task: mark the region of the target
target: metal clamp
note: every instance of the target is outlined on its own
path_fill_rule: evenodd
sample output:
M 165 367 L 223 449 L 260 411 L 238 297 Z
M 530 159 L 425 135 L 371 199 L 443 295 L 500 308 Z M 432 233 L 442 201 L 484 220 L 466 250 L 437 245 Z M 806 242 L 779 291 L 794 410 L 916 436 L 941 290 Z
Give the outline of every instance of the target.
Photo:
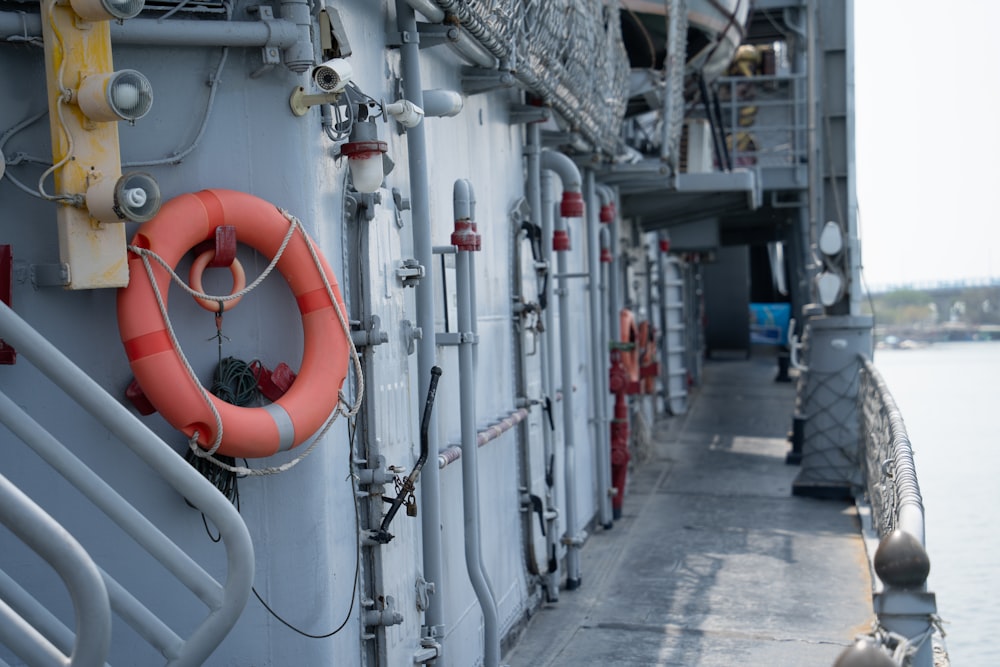
M 403 259 L 400 267 L 396 269 L 396 274 L 400 281 L 403 287 L 415 287 L 425 275 L 425 269 L 417 259 Z

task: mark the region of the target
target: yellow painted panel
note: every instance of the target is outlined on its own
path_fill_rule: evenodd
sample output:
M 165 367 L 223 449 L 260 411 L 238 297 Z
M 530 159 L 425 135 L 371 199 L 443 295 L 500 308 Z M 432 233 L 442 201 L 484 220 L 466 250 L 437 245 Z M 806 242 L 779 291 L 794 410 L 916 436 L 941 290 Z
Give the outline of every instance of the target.
M 115 122 L 93 122 L 88 120 L 74 103 L 64 100 L 63 89 L 76 89 L 84 75 L 113 71 L 109 22 L 82 22 L 68 4 L 58 5 L 48 0 L 43 3 L 42 20 L 54 164 L 70 155 L 69 160 L 54 172 L 52 181 L 44 185 L 49 194 L 85 195 L 89 183 L 98 178 L 118 179 L 121 173 L 118 128 Z M 100 222 L 90 216 L 86 208 L 59 203 L 56 214 L 61 261 L 69 265 L 70 289 L 85 289 L 126 286 L 128 282 L 125 229 L 123 224 Z

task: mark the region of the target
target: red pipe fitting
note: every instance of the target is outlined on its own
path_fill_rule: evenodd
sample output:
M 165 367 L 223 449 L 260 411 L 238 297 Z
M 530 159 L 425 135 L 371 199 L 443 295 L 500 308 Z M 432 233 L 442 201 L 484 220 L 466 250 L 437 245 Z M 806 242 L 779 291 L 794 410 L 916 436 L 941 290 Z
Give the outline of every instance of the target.
M 567 231 L 558 229 L 553 231 L 553 251 L 556 252 L 569 251 L 571 248 L 570 239 Z
M 605 247 L 602 247 L 600 253 L 600 263 L 610 263 L 613 261 L 613 257 L 609 248 Z
M 607 224 L 613 222 L 615 217 L 616 211 L 613 203 L 609 203 L 601 206 L 599 217 L 600 222 Z
M 560 215 L 565 218 L 578 217 L 583 217 L 584 213 L 584 204 L 582 192 L 575 192 L 568 190 L 564 191 L 560 206 Z
M 670 239 L 661 239 L 659 242 L 659 248 L 662 253 L 668 253 L 670 250 Z
M 451 236 L 450 240 L 452 245 L 456 246 L 459 251 L 474 251 L 478 250 L 481 243 L 479 236 L 475 230 L 475 223 L 467 219 L 455 220 L 455 229 Z

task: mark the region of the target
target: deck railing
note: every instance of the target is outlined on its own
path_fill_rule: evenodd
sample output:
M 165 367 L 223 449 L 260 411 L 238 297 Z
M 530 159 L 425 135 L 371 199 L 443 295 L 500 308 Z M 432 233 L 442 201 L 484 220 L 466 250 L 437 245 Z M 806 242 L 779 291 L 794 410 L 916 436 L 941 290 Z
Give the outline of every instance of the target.
M 930 569 L 930 561 L 925 549 L 924 512 L 911 446 L 900 411 L 885 382 L 871 361 L 862 355 L 858 395 L 862 464 L 864 468 L 865 498 L 871 507 L 872 526 L 880 541 L 873 558 L 874 569 L 883 586 L 873 593 L 873 606 L 878 618 L 871 636 L 848 651 L 877 651 L 891 654 L 897 664 L 919 667 L 931 667 L 946 661 L 941 643 L 934 640 L 940 629 L 934 594 L 927 590 L 926 579 Z
M 229 632 L 241 614 L 250 593 L 254 569 L 253 547 L 245 523 L 234 506 L 167 444 L 7 306 L 0 302 L 0 336 L 95 418 L 216 526 L 226 549 L 227 578 L 219 582 L 1 390 L 0 421 L 158 561 L 205 604 L 209 612 L 186 638 L 178 634 L 107 572 L 97 566 L 66 536 L 59 551 L 58 524 L 43 525 L 44 513 L 9 484 L 3 485 L 3 495 L 40 522 L 27 525 L 22 512 L 13 517 L 13 504 L 0 514 L 0 523 L 10 524 L 15 534 L 26 534 L 25 542 L 60 572 L 86 566 L 92 576 L 66 580 L 77 614 L 78 637 L 0 570 L 0 627 L 25 628 L 26 636 L 10 638 L 11 632 L 0 632 L 0 640 L 29 663 L 44 665 L 78 664 L 82 651 L 100 665 L 107 650 L 108 624 L 83 620 L 82 613 L 110 608 L 163 655 L 168 666 L 201 665 Z M 93 580 L 96 572 L 103 581 L 103 587 Z
M 885 538 L 898 528 L 914 536 L 924 547 L 924 510 L 915 468 L 912 449 L 900 411 L 885 382 L 870 360 L 864 359 L 859 390 L 859 411 L 864 449 L 866 491 L 873 510 L 873 524 L 880 538 Z

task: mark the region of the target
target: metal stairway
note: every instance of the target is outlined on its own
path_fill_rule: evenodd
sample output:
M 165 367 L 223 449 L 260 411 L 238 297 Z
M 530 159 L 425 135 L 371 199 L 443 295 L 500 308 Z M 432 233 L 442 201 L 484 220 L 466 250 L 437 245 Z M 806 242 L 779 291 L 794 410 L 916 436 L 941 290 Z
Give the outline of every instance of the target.
M 226 550 L 226 582 L 220 583 L 109 485 L 6 395 L 0 391 L 0 421 L 132 538 L 208 608 L 208 613 L 187 637 L 180 636 L 109 574 L 100 568 L 66 530 L 0 474 L 0 521 L 56 570 L 65 583 L 73 603 L 76 627 L 72 632 L 7 574 L 0 570 L 0 643 L 30 665 L 102 665 L 106 662 L 111 643 L 111 610 L 164 656 L 166 665 L 201 665 L 235 625 L 248 599 L 254 575 L 254 551 L 245 523 L 233 505 L 168 445 L 6 305 L 0 303 L 0 336 L 105 427 L 218 528 Z

